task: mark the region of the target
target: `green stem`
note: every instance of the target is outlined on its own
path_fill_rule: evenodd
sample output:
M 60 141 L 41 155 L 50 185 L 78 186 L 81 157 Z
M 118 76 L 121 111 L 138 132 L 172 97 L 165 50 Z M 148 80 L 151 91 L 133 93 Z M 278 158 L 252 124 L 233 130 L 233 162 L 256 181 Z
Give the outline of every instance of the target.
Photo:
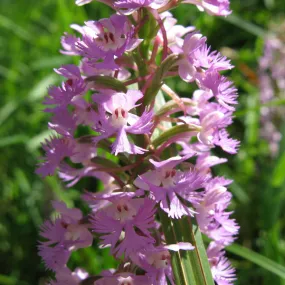
M 190 242 L 195 248 L 194 250 L 177 252 L 172 253 L 172 265 L 175 282 L 176 285 L 214 285 L 214 283 L 209 264 L 206 252 L 200 231 L 197 225 L 193 222 L 191 218 L 187 217 L 177 220 L 170 219 L 161 209 L 160 212 L 160 217 L 167 244 L 175 244 L 179 242 Z

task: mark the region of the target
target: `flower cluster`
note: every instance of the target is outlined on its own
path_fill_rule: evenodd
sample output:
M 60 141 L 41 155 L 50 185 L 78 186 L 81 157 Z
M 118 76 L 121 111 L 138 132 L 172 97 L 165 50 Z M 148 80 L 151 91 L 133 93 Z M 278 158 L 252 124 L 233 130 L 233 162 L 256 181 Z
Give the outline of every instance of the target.
M 105 188 L 100 192 L 90 188 L 81 197 L 90 207 L 90 215 L 84 216 L 78 208 L 70 209 L 62 202 L 53 202 L 53 206 L 58 215 L 56 219 L 47 221 L 41 226 L 39 252 L 47 268 L 55 272 L 56 280 L 49 281 L 51 285 L 72 284 L 92 284 L 124 285 L 129 284 L 158 285 L 175 284 L 178 277 L 173 274 L 171 260 L 172 252 L 195 250 L 195 246 L 181 238 L 177 243 L 170 243 L 164 230 L 162 216 L 173 222 L 187 217 L 191 221 L 198 224 L 200 231 L 212 240 L 207 251 L 213 278 L 218 285 L 231 285 L 235 279 L 234 270 L 225 256 L 224 247 L 233 243 L 239 228 L 228 209 L 232 196 L 226 187 L 232 182 L 224 177 L 213 177 L 210 167 L 227 162 L 225 158 L 216 157 L 211 152 L 216 146 L 231 155 L 237 152 L 239 142 L 229 136 L 226 128 L 231 125 L 237 99 L 237 91 L 233 85 L 221 72 L 233 68 L 229 60 L 207 45 L 207 39 L 193 27 L 176 26 L 177 21 L 167 10 L 179 2 L 164 0 L 119 0 L 115 1 L 103 0 L 116 11 L 110 18 L 85 22 L 84 26 L 71 25 L 77 34 L 64 34 L 61 40 L 63 54 L 80 57 L 80 65 L 64 65 L 54 71 L 65 79 L 61 85 L 50 87 L 44 103 L 47 107 L 44 111 L 53 114 L 48 127 L 58 133 L 43 144 L 44 154 L 36 172 L 43 177 L 57 173 L 69 188 L 85 177 L 92 177 L 101 181 Z M 73 251 L 91 246 L 94 238 L 98 240 L 102 247 L 110 247 L 110 253 L 121 262 L 116 270 L 104 271 L 98 276 L 93 276 L 78 268 L 73 272 L 66 266 Z M 230 15 L 229 0 L 194 0 L 183 2 L 193 4 L 212 15 Z M 197 89 L 192 96 L 182 98 L 166 84 L 169 76 L 178 76 L 187 83 L 196 84 Z M 81 125 L 90 131 L 84 135 L 77 130 Z M 79 0 L 75 3 L 81 5 L 92 2 Z
M 285 58 L 285 43 L 283 37 L 285 26 L 284 22 L 283 25 L 278 24 L 278 33 L 267 37 L 265 41 L 264 53 L 259 62 L 259 73 L 260 103 L 263 105 L 261 109 L 261 137 L 268 141 L 269 145 L 270 153 L 273 157 L 277 155 L 279 150 L 279 144 L 282 138 L 282 135 L 279 130 L 281 126 L 280 123 L 284 117 L 284 107 L 272 104 L 274 106 L 269 106 L 272 101 L 280 99 L 283 100 L 285 92 L 285 72 L 284 68 Z

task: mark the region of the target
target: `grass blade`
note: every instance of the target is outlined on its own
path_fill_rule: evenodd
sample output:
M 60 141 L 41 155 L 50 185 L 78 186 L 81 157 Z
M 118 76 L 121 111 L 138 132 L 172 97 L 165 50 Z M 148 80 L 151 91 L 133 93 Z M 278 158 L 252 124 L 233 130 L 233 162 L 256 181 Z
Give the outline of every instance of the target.
M 244 30 L 254 35 L 259 37 L 263 37 L 266 35 L 266 31 L 264 30 L 260 27 L 250 22 L 249 22 L 242 18 L 234 14 L 231 15 L 227 17 L 224 17 L 220 18 Z
M 192 223 L 192 221 L 188 216 L 182 219 L 176 220 L 169 219 L 165 213 L 161 211 L 160 214 L 162 224 L 167 243 L 189 242 L 196 248 L 191 251 L 184 251 L 172 253 L 172 264 L 176 285 L 214 285 L 214 283 L 211 272 L 206 252 L 200 231 L 196 224 Z
M 283 279 L 285 279 L 285 267 L 268 258 L 257 253 L 249 249 L 237 244 L 234 244 L 226 248 L 227 251 L 246 259 L 259 266 L 282 278 Z

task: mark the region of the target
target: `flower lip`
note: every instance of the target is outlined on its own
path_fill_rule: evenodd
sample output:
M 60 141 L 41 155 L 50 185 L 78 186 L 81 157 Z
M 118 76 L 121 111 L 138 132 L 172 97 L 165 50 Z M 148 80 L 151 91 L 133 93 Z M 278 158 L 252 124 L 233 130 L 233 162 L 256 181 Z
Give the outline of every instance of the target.
M 133 218 L 137 213 L 137 211 L 134 206 L 133 206 L 129 203 L 126 201 L 122 200 L 118 202 L 117 202 L 115 206 L 116 211 L 115 212 L 115 218 L 119 220 L 123 223 L 129 220 L 133 219 Z
M 157 269 L 167 268 L 169 266 L 170 262 L 170 254 L 169 252 L 165 250 L 166 251 L 157 252 L 151 255 L 148 260 L 150 264 L 151 264 Z
M 111 124 L 115 127 L 122 127 L 126 125 L 127 125 L 128 116 L 128 112 L 122 108 L 120 107 L 119 107 L 115 109 L 116 110 L 112 113 L 111 120 Z

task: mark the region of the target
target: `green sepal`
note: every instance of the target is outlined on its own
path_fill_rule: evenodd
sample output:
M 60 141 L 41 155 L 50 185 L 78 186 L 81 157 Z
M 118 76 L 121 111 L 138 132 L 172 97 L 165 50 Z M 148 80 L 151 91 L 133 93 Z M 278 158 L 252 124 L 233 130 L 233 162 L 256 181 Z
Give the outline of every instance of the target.
M 173 100 L 171 100 L 167 102 L 154 114 L 158 117 L 162 116 L 166 114 L 170 111 L 174 109 L 179 108 L 179 104 Z M 191 102 L 191 99 L 187 98 L 181 98 L 182 103 L 186 106 L 195 106 L 195 103 Z
M 126 93 L 128 89 L 127 88 L 122 82 L 110 76 L 105 76 L 95 75 L 97 76 L 93 76 L 86 78 L 86 81 L 91 82 L 93 82 L 97 88 L 110 89 L 111 89 L 118 92 L 122 92 Z
M 157 138 L 152 141 L 152 145 L 155 147 L 157 147 L 168 140 L 174 136 L 185 133 L 197 131 L 200 131 L 200 127 L 198 126 L 193 126 L 186 124 L 181 124 L 183 125 L 179 125 L 172 127 L 173 128 L 167 130 L 160 134 Z
M 97 157 L 92 158 L 90 161 L 95 164 L 99 166 L 101 166 L 105 168 L 109 168 L 118 169 L 119 171 L 120 167 L 120 166 L 116 163 L 110 160 L 103 157 L 95 156 Z
M 175 54 L 171 54 L 164 60 L 163 60 L 161 64 L 156 70 L 151 83 L 149 87 L 146 91 L 144 98 L 144 103 L 145 105 L 149 105 L 155 98 L 155 97 L 159 91 L 163 83 L 163 79 L 167 73 L 173 66 L 177 61 L 179 57 Z

